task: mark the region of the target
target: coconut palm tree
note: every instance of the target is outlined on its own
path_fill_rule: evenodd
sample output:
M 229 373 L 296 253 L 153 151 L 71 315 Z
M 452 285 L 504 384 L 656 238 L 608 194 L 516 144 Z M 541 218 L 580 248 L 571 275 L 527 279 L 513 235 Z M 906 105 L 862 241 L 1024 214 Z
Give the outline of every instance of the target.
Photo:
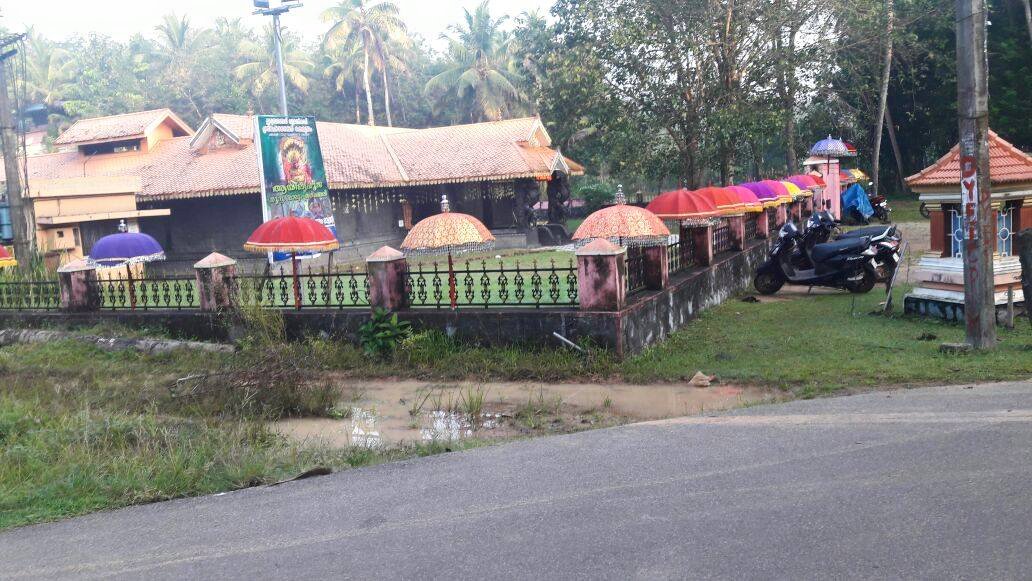
M 386 51 L 392 38 L 405 32 L 405 24 L 400 20 L 398 7 L 389 1 L 371 3 L 366 0 L 346 0 L 325 10 L 322 14 L 322 20 L 333 23 L 325 36 L 324 45 L 329 51 L 345 47 L 361 47 L 363 57 L 362 68 L 364 90 L 366 94 L 368 125 L 375 125 L 370 80 L 371 69 L 378 61 L 383 67 L 385 109 L 389 124 L 391 124 L 388 69 L 389 58 Z
M 30 29 L 28 33 L 25 86 L 30 101 L 34 102 L 43 103 L 50 106 L 61 101 L 62 96 L 70 85 L 74 72 L 75 64 L 68 52 L 54 45 Z
M 195 65 L 202 53 L 210 47 L 213 38 L 210 30 L 193 27 L 186 15 L 179 17 L 174 13 L 163 15 L 162 22 L 154 28 L 158 33 L 156 57 L 162 67 L 167 80 L 190 104 L 198 118 L 203 117 L 193 93 L 194 88 L 193 83 Z
M 324 69 L 324 76 L 333 80 L 337 91 L 343 94 L 349 84 L 353 90 L 355 107 L 355 122 L 361 125 L 361 98 L 360 93 L 362 84 L 364 52 L 359 45 L 352 45 L 348 47 L 343 47 L 335 51 L 332 56 L 334 62 Z
M 446 103 L 451 102 L 468 109 L 468 118 L 472 121 L 498 120 L 508 115 L 526 99 L 518 89 L 510 48 L 511 35 L 501 29 L 507 17 L 492 19 L 486 0 L 472 12 L 465 10 L 465 23 L 449 26 L 450 35 L 441 35 L 448 43 L 448 55 L 449 63 L 446 70 L 431 78 L 425 86 L 424 92 L 438 110 Z
M 260 102 L 270 87 L 276 86 L 278 77 L 275 53 L 275 32 L 271 24 L 267 24 L 263 31 L 264 45 L 250 44 L 244 49 L 248 61 L 234 68 L 234 73 L 238 79 L 246 82 L 253 96 Z M 283 72 L 287 84 L 302 93 L 307 93 L 309 86 L 309 79 L 306 74 L 315 66 L 305 53 L 300 50 L 298 37 L 283 31 L 281 41 L 283 60 Z

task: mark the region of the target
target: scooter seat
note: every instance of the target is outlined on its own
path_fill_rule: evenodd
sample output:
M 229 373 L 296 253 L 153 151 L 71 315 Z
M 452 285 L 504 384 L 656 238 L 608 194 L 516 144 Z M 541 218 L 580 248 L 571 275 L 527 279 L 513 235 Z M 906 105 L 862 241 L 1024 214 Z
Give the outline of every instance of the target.
M 865 237 L 858 238 L 849 238 L 815 245 L 811 251 L 811 259 L 816 263 L 825 261 L 837 255 L 860 252 L 866 248 L 869 244 L 869 238 Z
M 838 236 L 837 239 L 840 240 L 852 238 L 867 237 L 875 238 L 886 234 L 891 235 L 895 229 L 895 226 L 872 226 L 870 227 L 860 228 L 845 232 Z

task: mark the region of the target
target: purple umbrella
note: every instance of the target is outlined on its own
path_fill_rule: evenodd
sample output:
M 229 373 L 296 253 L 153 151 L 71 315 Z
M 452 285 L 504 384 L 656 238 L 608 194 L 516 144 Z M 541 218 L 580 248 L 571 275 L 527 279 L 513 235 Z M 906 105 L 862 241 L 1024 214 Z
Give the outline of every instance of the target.
M 94 244 L 89 255 L 89 260 L 93 263 L 103 267 L 113 267 L 161 260 L 165 258 L 164 251 L 158 242 L 151 236 L 143 233 L 123 232 L 103 237 Z
M 127 232 L 127 225 L 123 221 L 119 226 L 119 233 L 103 237 L 94 244 L 87 260 L 92 264 L 104 267 L 126 266 L 127 278 L 131 309 L 135 311 L 136 301 L 136 292 L 130 265 L 161 260 L 165 259 L 164 251 L 158 242 L 148 234 Z
M 778 193 L 769 186 L 765 184 L 757 182 L 742 183 L 740 185 L 752 191 L 756 196 L 764 205 L 764 207 L 770 207 L 778 205 L 780 202 Z

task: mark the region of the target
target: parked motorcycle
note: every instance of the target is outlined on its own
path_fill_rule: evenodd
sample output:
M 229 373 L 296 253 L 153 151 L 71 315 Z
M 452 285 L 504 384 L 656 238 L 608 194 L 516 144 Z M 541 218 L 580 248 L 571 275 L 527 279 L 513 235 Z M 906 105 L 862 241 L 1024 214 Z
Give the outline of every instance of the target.
M 879 250 L 875 256 L 875 263 L 877 271 L 877 282 L 887 282 L 891 277 L 901 259 L 899 255 L 902 245 L 902 236 L 895 225 L 885 226 L 870 226 L 843 232 L 838 229 L 839 223 L 826 211 L 818 211 L 811 215 L 806 223 L 800 247 L 809 251 L 817 244 L 824 243 L 830 240 L 839 240 L 866 237 L 870 238 L 872 244 Z M 796 258 L 796 262 L 801 265 L 808 264 Z
M 764 295 L 774 294 L 787 283 L 809 286 L 820 286 L 845 289 L 853 293 L 861 294 L 869 292 L 878 280 L 877 266 L 874 260 L 879 250 L 867 236 L 851 237 L 831 242 L 817 243 L 807 250 L 804 234 L 790 221 L 781 228 L 777 239 L 768 254 L 768 258 L 757 270 L 753 283 L 757 291 Z
M 874 217 L 878 218 L 882 224 L 887 224 L 891 222 L 890 214 L 892 210 L 889 208 L 886 197 L 882 195 L 877 195 L 870 198 L 870 202 L 874 211 Z

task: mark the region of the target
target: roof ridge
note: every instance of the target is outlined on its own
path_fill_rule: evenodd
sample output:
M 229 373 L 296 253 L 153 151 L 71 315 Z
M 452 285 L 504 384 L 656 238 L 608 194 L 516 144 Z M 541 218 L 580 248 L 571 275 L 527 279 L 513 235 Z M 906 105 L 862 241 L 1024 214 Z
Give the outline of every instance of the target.
M 166 112 L 173 113 L 170 107 L 163 107 L 165 108 L 150 109 L 139 111 L 93 117 L 78 119 L 74 122 L 77 123 L 84 121 L 94 121 L 126 116 L 135 115 L 141 115 L 147 113 L 153 113 Z
M 380 132 L 379 136 L 382 143 L 383 143 L 403 180 L 406 182 L 410 181 L 408 174 L 404 167 L 403 167 L 399 158 L 387 138 L 386 134 Z

